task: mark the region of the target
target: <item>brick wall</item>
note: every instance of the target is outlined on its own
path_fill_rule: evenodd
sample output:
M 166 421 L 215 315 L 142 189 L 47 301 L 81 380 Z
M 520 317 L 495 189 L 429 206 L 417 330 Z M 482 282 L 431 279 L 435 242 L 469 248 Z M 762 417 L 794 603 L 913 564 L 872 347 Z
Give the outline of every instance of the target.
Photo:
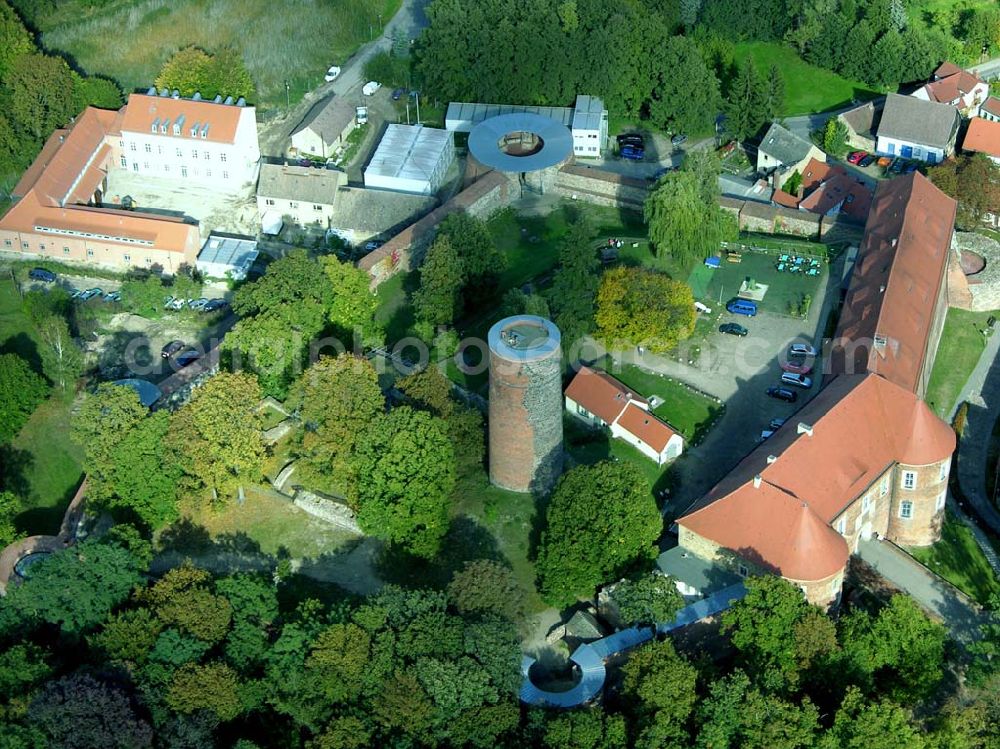
M 457 211 L 464 211 L 479 218 L 485 218 L 509 204 L 518 194 L 510 176 L 493 171 L 426 216 L 403 230 L 389 240 L 381 247 L 360 260 L 357 266 L 371 274 L 373 289 L 400 271 L 406 272 L 418 266 L 423 253 L 433 240 L 438 224 L 449 215 Z
M 595 204 L 642 211 L 651 184 L 643 180 L 637 179 L 594 168 L 568 165 L 558 171 L 553 188 L 560 194 L 571 199 L 576 199 Z
M 958 253 L 952 250 L 949 254 L 947 270 L 947 292 L 950 306 L 958 307 L 964 310 L 973 310 L 973 296 L 967 279 L 960 265 Z
M 900 546 L 927 546 L 940 539 L 944 507 L 938 507 L 941 496 L 948 490 L 947 471 L 941 480 L 941 463 L 934 463 L 926 466 L 916 466 L 898 465 L 894 473 L 892 484 L 892 499 L 889 510 L 887 538 Z M 916 484 L 914 489 L 903 489 L 904 474 L 907 470 L 916 473 Z M 901 516 L 904 502 L 911 503 L 909 519 Z M 950 455 L 947 459 L 950 468 Z

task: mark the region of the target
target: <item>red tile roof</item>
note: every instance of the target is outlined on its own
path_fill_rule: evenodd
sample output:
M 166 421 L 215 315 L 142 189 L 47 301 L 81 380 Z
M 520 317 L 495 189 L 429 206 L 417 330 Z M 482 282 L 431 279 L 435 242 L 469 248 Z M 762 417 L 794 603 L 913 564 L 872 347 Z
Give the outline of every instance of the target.
M 1000 157 L 1000 122 L 996 122 L 977 117 L 971 118 L 962 146 L 964 150 L 977 152 L 996 157 Z
M 846 543 L 829 525 L 894 462 L 923 466 L 946 459 L 955 449 L 955 432 L 932 413 L 927 405 L 913 393 L 877 375 L 839 375 L 768 440 L 750 454 L 697 504 L 696 508 L 678 520 L 679 524 L 787 577 L 798 580 L 821 580 L 843 567 L 847 557 Z M 813 434 L 799 433 L 798 423 L 809 425 Z M 760 486 L 754 487 L 754 476 L 761 476 Z
M 131 94 L 120 127 L 122 131 L 141 133 L 150 133 L 153 122 L 157 120 L 168 120 L 170 124 L 166 135 L 172 134 L 172 126 L 180 116 L 184 115 L 184 124 L 179 135 L 173 137 L 191 139 L 190 130 L 196 123 L 200 126 L 209 125 L 209 129 L 204 139 L 208 141 L 230 143 L 234 142 L 241 113 L 248 109 L 233 105 L 217 104 L 211 101 L 196 101 L 189 99 L 179 99 L 141 94 Z
M 941 103 L 951 103 L 972 91 L 975 87 L 984 82 L 976 75 L 964 70 L 949 62 L 945 62 L 935 71 L 934 75 L 937 80 L 931 81 L 924 86 L 931 100 Z
M 651 447 L 658 453 L 662 453 L 671 439 L 677 434 L 670 426 L 648 411 L 630 401 L 618 420 L 618 424 L 627 431 Z
M 981 107 L 981 111 L 985 111 L 995 116 L 1000 117 L 1000 99 L 993 96 L 988 96 Z
M 779 205 L 790 208 L 796 208 L 799 203 L 799 198 L 796 196 L 779 189 L 776 189 L 773 194 L 772 197 L 773 202 Z
M 859 222 L 864 221 L 870 211 L 873 195 L 872 190 L 861 181 L 849 174 L 843 167 L 824 164 L 816 162 L 817 168 L 812 170 L 813 177 L 805 197 L 799 204 L 800 209 L 821 215 L 825 215 L 838 206 L 841 213 Z
M 647 403 L 645 399 L 606 373 L 582 366 L 565 391 L 566 396 L 608 424 L 612 424 L 630 402 Z
M 957 204 L 918 172 L 880 183 L 876 193 L 837 329 L 830 364 L 832 374 L 875 372 L 915 393 L 920 384 L 938 297 L 946 269 Z
M 959 66 L 949 61 L 944 61 L 934 72 L 933 74 L 935 78 L 944 78 L 964 71 Z

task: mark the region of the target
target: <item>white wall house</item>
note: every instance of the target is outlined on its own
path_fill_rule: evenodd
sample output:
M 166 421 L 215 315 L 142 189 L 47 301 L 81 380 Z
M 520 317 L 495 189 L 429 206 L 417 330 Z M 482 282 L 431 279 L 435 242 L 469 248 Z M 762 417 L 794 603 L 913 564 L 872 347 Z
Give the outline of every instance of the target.
M 940 162 L 953 153 L 960 120 L 959 111 L 951 105 L 928 101 L 914 97 L 889 93 L 886 98 L 885 106 L 878 127 L 876 143 L 876 151 L 879 155 L 909 159 L 935 164 Z
M 329 158 L 345 146 L 347 138 L 357 125 L 356 107 L 345 98 L 333 96 L 316 103 L 292 132 L 290 138 L 292 147 L 298 154 Z
M 347 182 L 347 174 L 340 171 L 310 167 L 269 164 L 262 164 L 257 189 L 257 204 L 262 226 L 274 226 L 278 219 L 287 219 L 300 226 L 317 226 L 325 229 L 330 227 L 338 189 Z
M 119 143 L 119 167 L 140 174 L 186 180 L 228 191 L 236 191 L 245 185 L 256 181 L 260 153 L 254 107 L 246 105 L 243 99 L 234 102 L 231 97 L 224 100 L 183 99 L 178 96 L 157 95 L 152 88 L 148 94 L 132 94 L 123 113 Z
M 663 464 L 680 456 L 683 450 L 683 438 L 666 423 L 650 412 L 648 401 L 607 374 L 583 366 L 565 390 L 565 407 L 567 411 L 591 426 L 608 428 L 613 438 L 620 439 L 630 444 L 659 465 Z
M 813 144 L 787 129 L 778 123 L 772 123 L 758 146 L 756 167 L 758 173 L 772 176 L 772 184 L 777 189 L 782 188 L 785 182 L 797 171 L 802 174 L 807 163 L 813 159 L 819 162 L 826 162 L 826 154 Z

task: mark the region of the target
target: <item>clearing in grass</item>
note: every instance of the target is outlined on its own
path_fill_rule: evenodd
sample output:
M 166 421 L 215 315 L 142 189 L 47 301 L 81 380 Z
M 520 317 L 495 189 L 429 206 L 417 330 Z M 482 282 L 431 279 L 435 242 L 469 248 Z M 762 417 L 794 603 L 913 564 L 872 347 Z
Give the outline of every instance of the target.
M 1000 311 L 982 312 L 972 312 L 950 307 L 947 314 L 925 399 L 938 416 L 948 419 L 961 391 L 979 360 L 986 344 L 987 322 L 990 317 L 1000 316 Z

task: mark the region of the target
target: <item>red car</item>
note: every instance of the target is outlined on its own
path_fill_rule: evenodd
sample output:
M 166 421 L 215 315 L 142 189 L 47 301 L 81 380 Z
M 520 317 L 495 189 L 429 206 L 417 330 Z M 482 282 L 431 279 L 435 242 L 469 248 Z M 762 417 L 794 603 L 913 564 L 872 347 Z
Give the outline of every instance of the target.
M 859 163 L 867 154 L 866 152 L 862 151 L 851 152 L 847 158 L 848 162 L 855 165 Z
M 811 373 L 812 369 L 812 365 L 800 360 L 790 360 L 778 363 L 783 371 L 803 375 L 807 375 Z

